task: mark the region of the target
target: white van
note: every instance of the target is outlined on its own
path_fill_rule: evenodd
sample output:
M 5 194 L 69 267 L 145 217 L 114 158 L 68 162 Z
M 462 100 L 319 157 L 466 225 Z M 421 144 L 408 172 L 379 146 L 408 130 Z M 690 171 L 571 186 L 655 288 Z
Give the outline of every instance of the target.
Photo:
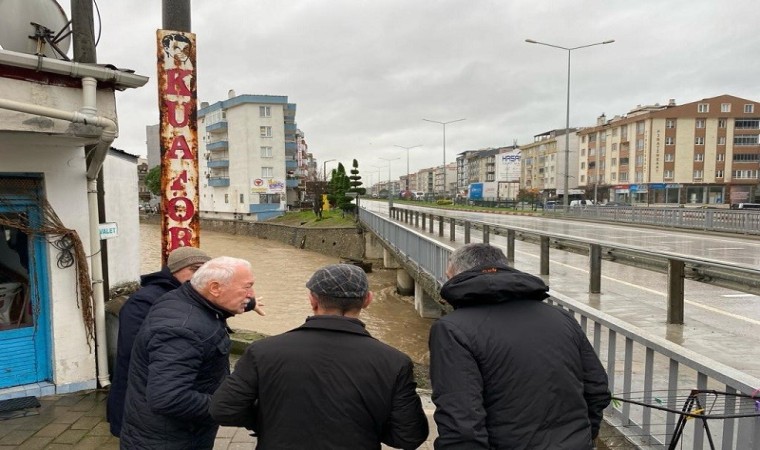
M 417 192 L 413 192 L 413 199 L 416 200 L 423 200 L 425 194 L 421 191 L 415 191 Z
M 572 208 L 577 208 L 582 207 L 584 208 L 589 206 L 593 206 L 594 204 L 592 200 L 572 200 L 569 206 Z

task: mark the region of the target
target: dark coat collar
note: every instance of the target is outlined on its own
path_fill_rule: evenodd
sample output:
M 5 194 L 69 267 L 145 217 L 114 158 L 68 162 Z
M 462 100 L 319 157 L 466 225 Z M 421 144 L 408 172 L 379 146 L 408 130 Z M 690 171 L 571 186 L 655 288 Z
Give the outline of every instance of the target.
M 541 301 L 548 297 L 548 287 L 540 278 L 501 264 L 481 266 L 458 274 L 446 282 L 442 287 L 440 293 L 441 297 L 455 308 L 527 300 Z
M 363 335 L 371 338 L 371 336 L 365 327 L 364 323 L 358 319 L 336 315 L 318 315 L 308 317 L 305 323 L 295 330 L 310 329 L 315 329 L 335 331 Z
M 219 307 L 212 303 L 195 290 L 189 282 L 185 282 L 179 288 L 181 293 L 192 302 L 196 304 L 200 307 L 209 310 L 214 314 L 226 320 L 228 318 L 235 315 Z

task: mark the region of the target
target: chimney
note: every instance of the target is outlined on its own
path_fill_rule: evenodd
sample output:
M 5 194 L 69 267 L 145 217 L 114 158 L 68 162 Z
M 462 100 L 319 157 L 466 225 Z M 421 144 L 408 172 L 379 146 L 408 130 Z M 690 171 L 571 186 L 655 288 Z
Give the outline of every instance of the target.
M 236 95 L 236 94 L 233 88 L 228 91 L 228 99 L 231 99 L 235 97 Z
M 606 117 L 605 113 L 603 113 L 598 117 L 597 121 L 597 125 L 604 125 L 606 122 Z
M 201 109 L 206 108 L 210 105 L 209 104 L 208 102 L 201 102 L 200 107 L 201 105 Z
M 669 99 L 668 104 L 669 107 L 673 107 L 677 105 L 676 104 L 675 99 Z

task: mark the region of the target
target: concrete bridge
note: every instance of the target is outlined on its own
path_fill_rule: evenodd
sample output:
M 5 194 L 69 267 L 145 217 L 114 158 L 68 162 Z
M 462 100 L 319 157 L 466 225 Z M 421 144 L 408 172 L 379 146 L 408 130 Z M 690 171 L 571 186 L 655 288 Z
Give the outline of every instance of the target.
M 759 385 L 760 364 L 747 363 L 760 328 L 760 317 L 729 321 L 732 313 L 722 316 L 723 323 L 702 316 L 715 315 L 715 306 L 702 305 L 705 309 L 692 308 L 698 298 L 725 292 L 741 292 L 751 296 L 759 292 L 757 283 L 760 278 L 757 264 L 749 264 L 682 251 L 657 251 L 644 245 L 621 244 L 603 236 L 594 239 L 515 225 L 499 224 L 448 216 L 439 210 L 393 208 L 388 216 L 361 208 L 360 221 L 375 234 L 368 238 L 367 257 L 382 255 L 387 267 L 397 267 L 398 289 L 415 295 L 415 307 L 425 317 L 438 317 L 447 307 L 437 294 L 443 281 L 448 256 L 454 247 L 473 240 L 503 246 L 510 262 L 518 268 L 543 277 L 552 288 L 550 301 L 572 312 L 577 317 L 607 369 L 612 393 L 618 400 L 607 411 L 607 421 L 629 437 L 632 448 L 664 448 L 680 434 L 679 445 L 688 448 L 760 449 L 760 421 L 755 400 L 733 396 L 737 394 L 754 395 Z M 679 413 L 692 389 L 716 391 L 710 417 L 681 422 Z M 653 303 L 645 291 L 660 284 L 666 287 L 662 304 Z M 752 329 L 739 332 L 748 322 Z M 686 305 L 690 307 L 690 317 L 685 317 Z

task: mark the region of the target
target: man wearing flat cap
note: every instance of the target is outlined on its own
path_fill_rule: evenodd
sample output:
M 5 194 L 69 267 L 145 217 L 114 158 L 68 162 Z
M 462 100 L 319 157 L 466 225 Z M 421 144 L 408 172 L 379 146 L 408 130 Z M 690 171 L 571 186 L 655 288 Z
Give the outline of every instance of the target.
M 313 313 L 302 326 L 283 334 L 255 342 L 248 347 L 231 376 L 227 378 L 213 396 L 211 404 L 211 415 L 220 425 L 244 426 L 257 434 L 257 449 L 381 449 L 381 442 L 393 448 L 415 449 L 427 439 L 428 423 L 422 408 L 413 377 L 413 364 L 407 355 L 371 337 L 358 317 L 372 301 L 366 274 L 357 266 L 346 264 L 335 264 L 319 269 L 306 284 Z
M 167 261 L 167 265 L 159 271 L 141 276 L 141 288 L 133 293 L 119 311 L 119 322 L 116 357 L 113 372 L 113 377 L 107 404 L 107 417 L 112 435 L 119 437 L 121 431 L 124 400 L 127 388 L 129 367 L 132 349 L 135 337 L 151 307 L 157 299 L 168 292 L 180 287 L 182 283 L 187 282 L 201 265 L 211 259 L 206 253 L 199 249 L 192 247 L 180 247 L 170 252 Z

